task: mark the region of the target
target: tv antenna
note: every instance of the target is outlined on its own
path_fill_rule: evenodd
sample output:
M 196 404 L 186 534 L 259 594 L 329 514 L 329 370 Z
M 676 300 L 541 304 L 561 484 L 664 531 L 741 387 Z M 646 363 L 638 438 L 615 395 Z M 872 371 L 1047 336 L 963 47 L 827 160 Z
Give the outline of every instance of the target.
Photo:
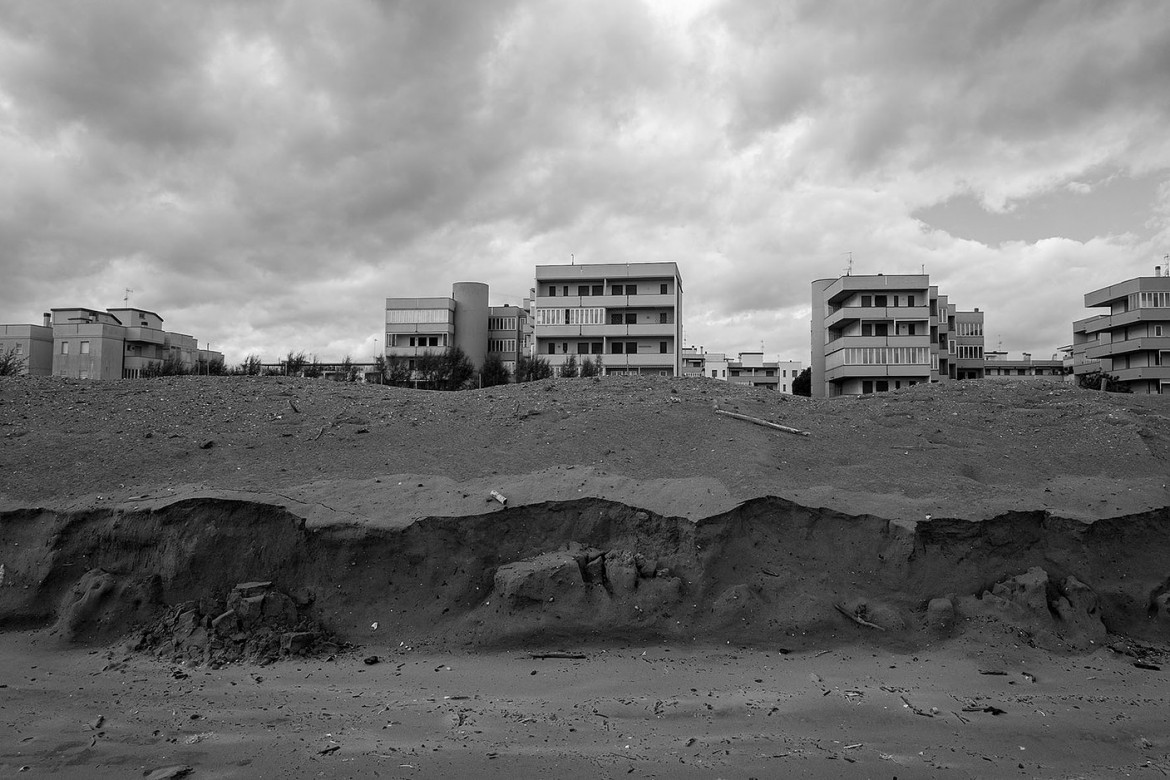
M 850 252 L 843 253 L 848 257 L 846 273 L 846 276 L 851 276 L 853 268 L 853 255 L 852 251 L 848 251 Z
M 130 294 L 134 292 L 134 290 L 129 288 L 124 288 L 124 305 L 128 306 L 128 303 Z

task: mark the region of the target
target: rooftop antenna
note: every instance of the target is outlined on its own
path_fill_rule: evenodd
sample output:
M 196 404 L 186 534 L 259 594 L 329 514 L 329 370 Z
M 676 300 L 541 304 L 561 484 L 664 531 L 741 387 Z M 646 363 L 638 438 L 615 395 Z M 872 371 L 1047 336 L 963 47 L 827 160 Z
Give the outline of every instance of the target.
M 852 251 L 843 253 L 847 255 L 848 259 L 846 274 L 846 276 L 851 276 L 853 268 L 853 255 Z
M 571 254 L 571 265 L 574 265 L 575 267 L 575 256 L 572 252 Z
M 1164 267 L 1165 269 L 1164 276 L 1170 276 L 1170 254 L 1166 254 L 1163 258 L 1165 263 Z
M 135 291 L 129 288 L 124 288 L 124 306 L 128 307 L 129 295 Z

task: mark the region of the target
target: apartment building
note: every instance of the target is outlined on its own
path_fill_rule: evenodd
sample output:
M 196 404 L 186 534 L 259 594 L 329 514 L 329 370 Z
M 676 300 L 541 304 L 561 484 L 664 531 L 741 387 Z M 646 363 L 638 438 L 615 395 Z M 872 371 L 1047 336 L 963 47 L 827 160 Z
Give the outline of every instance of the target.
M 520 356 L 530 348 L 531 328 L 526 307 L 506 305 L 489 306 L 489 285 L 478 282 L 458 282 L 453 285 L 451 297 L 386 298 L 384 356 L 405 359 L 413 372 L 417 358 L 427 353 L 439 353 L 458 346 L 468 357 L 477 371 L 481 369 L 488 354 L 499 357 L 513 374 Z
M 200 367 L 223 361 L 222 353 L 207 349 L 200 349 L 194 337 L 164 330 L 162 317 L 151 311 L 130 307 L 112 308 L 105 311 L 83 307 L 55 308 L 45 314 L 43 326 L 19 325 L 0 326 L 0 333 L 23 333 L 14 345 L 28 351 L 27 373 L 33 375 L 51 375 L 87 379 L 140 378 L 168 361 L 177 362 L 187 372 L 197 371 Z M 0 337 L 0 350 L 5 350 L 9 337 Z
M 606 374 L 642 374 L 677 376 L 682 374 L 682 281 L 677 264 L 667 263 L 592 264 L 576 265 L 537 265 L 533 308 L 535 352 L 558 372 L 571 355 L 576 355 L 578 361 L 600 354 Z
M 1072 371 L 1078 376 L 1098 371 L 1114 376 L 1136 393 L 1170 393 L 1170 279 L 1159 265 L 1153 276 L 1135 278 L 1087 293 L 1084 297 L 1085 307 L 1105 309 L 1109 312 L 1073 322 Z
M 812 284 L 811 361 L 811 387 L 813 397 L 864 394 L 898 389 L 922 383 L 982 377 L 983 373 L 983 313 L 960 311 L 930 283 L 928 274 L 879 275 L 848 275 L 833 279 L 816 280 Z
M 740 352 L 736 359 L 729 360 L 725 353 L 705 352 L 702 347 L 683 347 L 683 376 L 714 378 L 734 384 L 748 385 L 791 394 L 793 381 L 803 369 L 801 361 L 766 361 L 762 352 Z

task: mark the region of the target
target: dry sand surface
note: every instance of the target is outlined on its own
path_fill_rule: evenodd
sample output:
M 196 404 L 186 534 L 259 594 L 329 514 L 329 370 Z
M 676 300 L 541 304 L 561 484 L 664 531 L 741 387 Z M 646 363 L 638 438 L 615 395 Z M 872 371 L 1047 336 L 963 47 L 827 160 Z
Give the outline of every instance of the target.
M 1084 392 L 1056 382 L 970 382 L 816 402 L 705 380 L 556 380 L 456 394 L 276 378 L 188 378 L 104 383 L 22 378 L 0 380 L 0 718 L 0 776 L 383 777 L 1006 777 L 1152 777 L 1170 774 L 1170 720 L 1164 664 L 1170 631 L 1170 415 L 1163 399 Z M 808 432 L 797 436 L 717 412 L 735 412 Z

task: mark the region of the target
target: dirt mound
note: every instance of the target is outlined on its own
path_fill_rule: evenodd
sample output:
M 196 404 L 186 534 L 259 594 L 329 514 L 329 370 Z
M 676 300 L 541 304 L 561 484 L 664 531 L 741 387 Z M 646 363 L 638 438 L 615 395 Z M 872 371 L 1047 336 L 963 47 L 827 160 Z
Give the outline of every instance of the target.
M 250 582 L 236 585 L 225 597 L 187 601 L 173 608 L 159 604 L 161 615 L 141 631 L 134 648 L 174 662 L 218 665 L 240 661 L 265 664 L 286 657 L 336 654 L 341 646 L 310 614 L 311 599 L 302 595 L 300 601 L 273 588 L 271 582 Z
M 950 636 L 1004 635 L 1051 649 L 1081 650 L 1112 635 L 1154 642 L 1170 640 L 1170 623 L 1165 612 L 1170 516 L 1164 511 L 1088 524 L 1039 513 L 1019 513 L 977 522 L 942 519 L 910 524 L 805 507 L 778 499 L 760 499 L 698 523 L 610 502 L 587 500 L 512 508 L 467 518 L 428 518 L 398 529 L 355 526 L 307 527 L 303 520 L 271 506 L 231 501 L 183 501 L 152 512 L 69 515 L 24 512 L 0 516 L 0 545 L 8 552 L 6 587 L 0 590 L 0 626 L 62 626 L 73 641 L 105 642 L 142 623 L 149 625 L 143 647 L 179 660 L 265 659 L 307 643 L 338 642 L 493 647 L 609 641 L 716 639 L 763 646 L 808 647 L 860 641 L 912 648 Z

